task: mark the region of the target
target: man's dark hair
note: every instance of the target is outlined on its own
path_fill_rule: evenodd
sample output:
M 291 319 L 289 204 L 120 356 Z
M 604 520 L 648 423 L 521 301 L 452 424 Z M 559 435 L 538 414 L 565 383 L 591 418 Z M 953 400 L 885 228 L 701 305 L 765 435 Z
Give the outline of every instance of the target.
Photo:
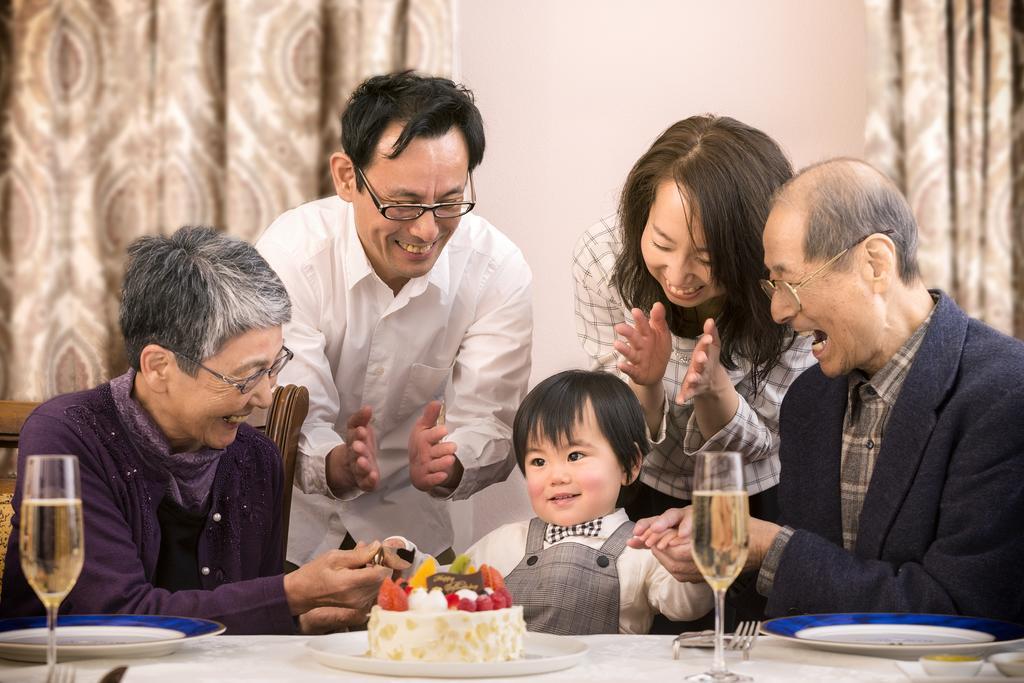
M 392 159 L 398 157 L 413 139 L 418 137 L 433 138 L 441 137 L 454 127 L 461 131 L 467 144 L 469 161 L 468 170 L 473 171 L 482 161 L 485 145 L 485 139 L 482 118 L 470 90 L 445 78 L 421 75 L 408 71 L 371 77 L 358 86 L 351 95 L 341 119 L 342 134 L 341 139 L 342 148 L 357 168 L 364 169 L 370 165 L 385 128 L 394 121 L 404 124 L 402 132 L 387 156 Z M 356 174 L 357 190 L 363 191 L 363 180 Z
M 646 434 L 644 414 L 638 399 L 624 382 L 612 374 L 596 371 L 568 370 L 549 377 L 533 388 L 521 403 L 513 422 L 513 445 L 519 469 L 525 473 L 525 459 L 530 446 L 540 441 L 550 441 L 556 444 L 568 443 L 573 438 L 576 427 L 583 420 L 587 406 L 591 406 L 599 429 L 611 446 L 624 472 L 630 474 L 651 448 Z M 620 506 L 626 495 L 625 488 L 620 494 Z

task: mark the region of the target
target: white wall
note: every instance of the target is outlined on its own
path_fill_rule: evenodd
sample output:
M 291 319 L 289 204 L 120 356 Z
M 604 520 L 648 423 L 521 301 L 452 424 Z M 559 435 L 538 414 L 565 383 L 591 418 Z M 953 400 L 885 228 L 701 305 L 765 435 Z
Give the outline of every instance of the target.
M 689 115 L 707 112 L 728 115 L 760 128 L 779 141 L 797 167 L 825 157 L 862 154 L 865 111 L 865 18 L 861 0 L 457 0 L 457 77 L 475 92 L 487 128 L 486 160 L 475 175 L 479 212 L 504 231 L 522 248 L 534 272 L 534 346 L 531 385 L 561 369 L 586 365 L 575 336 L 569 262 L 577 235 L 600 218 L 614 212 L 618 191 L 632 163 L 668 125 Z M 511 479 L 456 507 L 457 549 L 501 523 L 531 515 L 518 472 Z

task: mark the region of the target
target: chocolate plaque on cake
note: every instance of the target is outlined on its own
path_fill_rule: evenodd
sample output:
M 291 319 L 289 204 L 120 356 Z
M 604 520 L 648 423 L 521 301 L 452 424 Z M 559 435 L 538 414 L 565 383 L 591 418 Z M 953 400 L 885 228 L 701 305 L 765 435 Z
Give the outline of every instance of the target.
M 485 586 L 483 577 L 480 571 L 472 574 L 436 573 L 426 578 L 426 587 L 428 591 L 436 587 L 441 589 L 446 594 L 451 594 L 463 589 L 471 590 L 480 593 L 484 593 Z

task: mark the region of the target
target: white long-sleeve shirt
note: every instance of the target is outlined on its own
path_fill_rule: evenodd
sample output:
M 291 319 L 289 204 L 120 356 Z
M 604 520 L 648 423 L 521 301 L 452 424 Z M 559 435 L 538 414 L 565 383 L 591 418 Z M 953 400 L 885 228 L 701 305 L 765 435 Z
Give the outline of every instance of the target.
M 460 499 L 507 477 L 515 463 L 511 450 L 511 421 L 528 384 L 532 332 L 531 273 L 519 249 L 493 226 L 474 214 L 465 215 L 429 273 L 406 283 L 397 295 L 375 274 L 357 236 L 351 206 L 336 196 L 304 204 L 281 215 L 255 244 L 286 285 L 293 305 L 292 321 L 284 327 L 285 342 L 296 357 L 282 372 L 278 382 L 305 385 L 310 393 L 310 409 L 301 433 L 289 533 L 288 560 L 300 564 L 340 544 L 347 530 L 357 541 L 401 534 L 436 553 L 452 545 L 452 528 L 446 499 Z M 410 485 L 408 439 L 412 426 L 430 400 L 445 399 L 448 440 L 457 443 L 457 456 L 466 471 L 455 491 L 436 489 L 428 494 Z M 354 491 L 337 499 L 328 488 L 324 469 L 327 452 L 344 441 L 346 421 L 363 405 L 372 405 L 381 480 L 373 493 Z
M 738 358 L 736 370 L 726 371 L 739 396 L 738 409 L 732 420 L 718 432 L 705 438 L 698 427 L 691 400 L 681 405 L 674 402 L 687 371 L 696 340 L 673 335 L 671 356 L 663 381 L 666 397 L 660 431 L 652 437 L 652 450 L 645 459 L 640 478 L 647 485 L 670 496 L 690 500 L 696 455 L 700 452 L 722 450 L 738 451 L 743 455 L 745 487 L 751 495 L 777 485 L 780 476 L 778 432 L 779 410 L 787 388 L 803 371 L 817 362 L 810 352 L 811 340 L 799 336 L 790 348 L 784 352 L 757 393 L 753 392 L 750 375 L 751 368 L 746 359 Z M 613 346 L 616 336 L 614 326 L 622 321 L 634 326 L 635 321 L 611 281 L 616 257 L 621 249 L 621 231 L 614 220 L 605 219 L 588 229 L 580 238 L 575 249 L 572 267 L 575 286 L 576 330 L 582 345 L 596 368 L 627 378 L 617 367 L 618 358 Z

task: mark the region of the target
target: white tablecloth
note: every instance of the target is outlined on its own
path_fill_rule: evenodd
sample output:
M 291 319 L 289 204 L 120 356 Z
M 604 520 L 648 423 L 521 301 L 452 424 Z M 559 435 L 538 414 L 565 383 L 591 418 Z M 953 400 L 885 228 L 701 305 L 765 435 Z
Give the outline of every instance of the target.
M 325 683 L 346 680 L 380 683 L 387 677 L 348 672 L 323 666 L 313 659 L 306 646 L 310 636 L 218 636 L 187 643 L 176 652 L 161 658 L 80 660 L 74 663 L 77 672 L 76 683 L 94 683 L 108 670 L 123 663 L 130 667 L 122 681 L 126 683 L 162 682 L 187 683 L 297 681 L 304 683 Z M 640 681 L 659 683 L 666 681 L 682 681 L 685 675 L 706 670 L 711 660 L 710 651 L 683 648 L 680 660 L 672 660 L 672 636 L 636 636 L 604 635 L 580 637 L 591 649 L 582 662 L 570 669 L 526 678 L 497 678 L 479 679 L 493 682 L 534 680 L 599 682 Z M 738 653 L 726 652 L 729 667 L 753 677 L 757 683 L 791 683 L 795 681 L 864 682 L 910 683 L 892 660 L 818 651 L 762 635 L 752 653 L 750 661 L 741 662 Z M 0 660 L 0 681 L 32 683 L 44 681 L 45 667 Z M 433 679 L 406 678 L 402 681 L 437 681 Z

